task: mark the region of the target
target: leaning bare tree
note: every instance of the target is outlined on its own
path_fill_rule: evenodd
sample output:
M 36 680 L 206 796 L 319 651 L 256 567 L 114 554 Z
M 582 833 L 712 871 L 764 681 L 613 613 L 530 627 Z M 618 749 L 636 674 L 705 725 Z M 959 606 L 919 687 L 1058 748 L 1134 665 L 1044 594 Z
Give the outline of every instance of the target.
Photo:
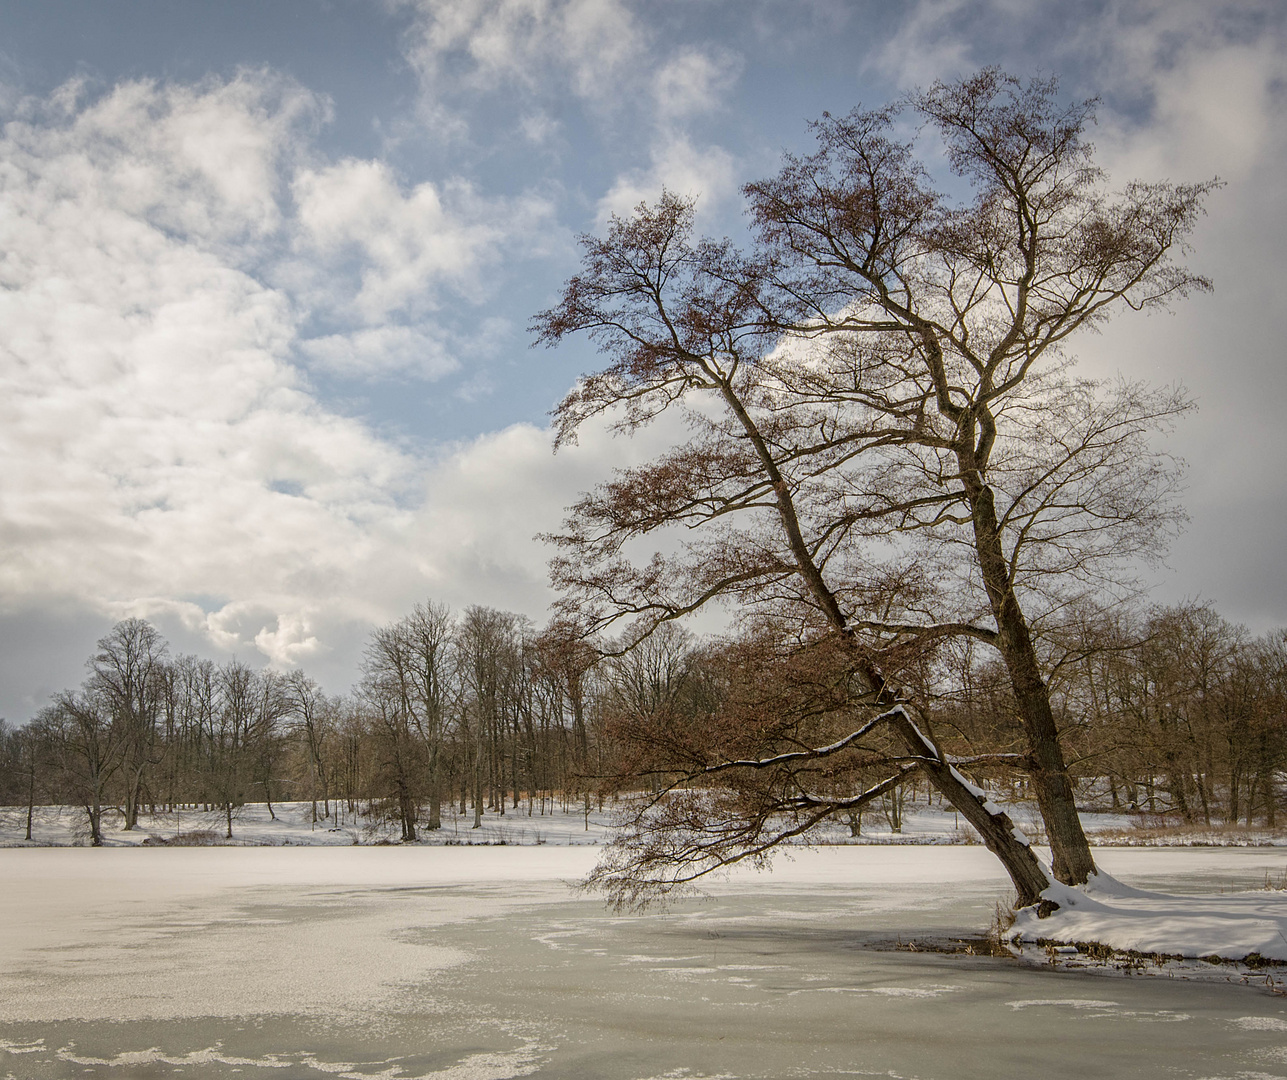
M 1021 82 L 989 69 L 960 83 L 936 85 L 887 108 L 819 121 L 817 153 L 787 160 L 776 177 L 745 187 L 758 242 L 750 253 L 692 236 L 692 203 L 669 194 L 585 242 L 584 269 L 534 327 L 546 345 L 586 331 L 610 358 L 607 368 L 585 378 L 557 409 L 558 441 L 567 442 L 588 419 L 609 413 L 617 431 L 634 431 L 668 410 L 683 409 L 694 435 L 658 460 L 620 475 L 573 506 L 552 571 L 568 605 L 599 628 L 628 617 L 654 627 L 716 601 L 733 602 L 805 649 L 826 643 L 851 681 L 850 730 L 826 745 L 787 740 L 748 759 L 712 757 L 700 769 L 677 769 L 671 784 L 758 787 L 811 823 L 874 800 L 912 768 L 924 772 L 1004 862 L 1024 904 L 1036 901 L 1050 879 L 1006 817 L 967 782 L 938 744 L 906 675 L 946 640 L 967 636 L 997 651 L 1009 675 L 1026 752 L 1007 759 L 1030 775 L 1061 881 L 1080 884 L 1094 871 L 1054 719 L 1038 635 L 1044 615 L 1118 574 L 1125 559 L 1158 550 L 1176 523 L 1173 465 L 1148 439 L 1186 406 L 1182 395 L 1129 385 L 1102 386 L 1072 377 L 1065 342 L 1124 308 L 1156 308 L 1209 283 L 1175 264 L 1209 186 L 1134 183 L 1110 192 L 1085 137 L 1094 102 L 1060 105 L 1054 80 Z M 801 829 L 772 814 L 728 845 L 687 847 L 682 836 L 703 832 L 699 817 L 669 828 L 662 800 L 651 803 L 598 877 L 614 896 L 637 899 L 768 847 Z M 887 777 L 863 790 L 822 794 L 799 786 L 800 766 L 860 756 L 870 767 L 877 731 L 892 731 L 901 752 L 886 751 Z M 903 127 L 909 119 L 937 133 L 962 201 L 937 191 Z M 623 556 L 627 541 L 680 527 L 696 535 L 642 566 Z M 668 862 L 649 861 L 668 847 L 681 854 Z

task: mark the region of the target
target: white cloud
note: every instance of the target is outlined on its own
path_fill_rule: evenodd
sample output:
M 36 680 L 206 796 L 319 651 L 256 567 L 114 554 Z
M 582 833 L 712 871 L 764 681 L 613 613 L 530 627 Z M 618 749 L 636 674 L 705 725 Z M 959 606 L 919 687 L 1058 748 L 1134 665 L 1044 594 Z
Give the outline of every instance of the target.
M 600 99 L 613 92 L 615 83 L 634 66 L 644 48 L 644 32 L 626 4 L 618 0 L 408 0 L 417 13 L 408 44 L 407 55 L 431 94 L 444 83 L 449 65 L 454 79 L 460 79 L 459 62 L 468 63 L 463 78 L 475 88 L 494 90 L 508 83 L 531 88 L 554 77 L 585 99 Z
M 293 182 L 293 192 L 298 205 L 299 243 L 308 267 L 316 268 L 322 281 L 330 282 L 334 265 L 348 257 L 355 260 L 359 283 L 352 304 L 362 319 L 373 323 L 398 310 L 424 310 L 436 301 L 435 285 L 445 284 L 460 289 L 476 287 L 476 272 L 489 249 L 504 235 L 502 228 L 485 221 L 466 219 L 449 211 L 437 186 L 428 182 L 417 185 L 404 195 L 388 166 L 376 161 L 349 159 L 327 168 L 303 170 Z M 320 265 L 312 257 L 319 254 L 324 258 Z
M 1117 182 L 1133 177 L 1195 181 L 1218 175 L 1228 184 L 1208 197 L 1208 218 L 1198 226 L 1186 263 L 1214 278 L 1215 294 L 1180 302 L 1175 317 L 1120 319 L 1100 338 L 1079 345 L 1084 357 L 1098 368 L 1119 367 L 1159 382 L 1183 381 L 1200 407 L 1183 428 L 1183 451 L 1189 462 L 1189 529 L 1172 550 L 1173 571 L 1160 594 L 1170 601 L 1193 594 L 1197 581 L 1222 611 L 1261 630 L 1282 623 L 1287 594 L 1280 568 L 1287 446 L 1283 439 L 1280 403 L 1287 398 L 1287 371 L 1281 361 L 1287 316 L 1280 299 L 1280 284 L 1287 276 L 1287 195 L 1281 179 L 1287 167 L 1287 130 L 1282 120 L 1287 82 L 1287 19 L 1281 5 L 1255 2 L 1114 4 L 1097 39 L 1078 44 L 1097 60 L 1090 77 L 1107 95 L 1139 103 L 1130 113 L 1101 109 L 1099 155 Z
M 498 260 L 503 250 L 509 258 L 539 249 L 552 212 L 548 201 L 534 195 L 510 199 L 483 199 L 469 185 L 457 180 L 441 186 L 426 181 L 404 191 L 390 168 L 379 161 L 347 159 L 334 165 L 300 170 L 291 186 L 297 206 L 295 246 L 298 259 L 285 267 L 281 279 L 314 301 L 346 308 L 368 325 L 381 322 L 393 314 L 420 314 L 440 306 L 443 291 L 477 301 L 487 291 L 479 272 Z
M 191 242 L 218 247 L 227 255 L 236 246 L 246 251 L 280 226 L 281 167 L 299 154 L 314 127 L 328 114 L 328 103 L 293 83 L 264 73 L 244 72 L 230 81 L 184 86 L 145 81 L 125 83 L 82 108 L 83 85 L 70 83 L 47 102 L 26 101 L 5 131 L 5 167 L 9 175 L 30 165 L 40 172 L 40 185 L 33 198 L 98 200 L 108 209 L 185 236 Z M 57 169 L 41 165 L 57 158 Z
M 980 7 L 993 8 L 993 4 L 985 0 L 982 5 L 965 0 L 917 0 L 906 7 L 906 13 L 898 31 L 868 58 L 870 65 L 905 88 L 929 83 L 938 78 L 948 79 L 967 73 L 980 64 L 974 59 L 974 47 L 978 40 L 974 35 L 963 32 L 962 18 Z
M 410 536 L 410 549 L 419 552 L 419 571 L 433 596 L 456 606 L 479 603 L 522 611 L 539 620 L 552 597 L 545 585 L 545 565 L 552 552 L 533 540 L 534 533 L 558 531 L 567 506 L 582 492 L 607 478 L 611 469 L 639 464 L 687 435 L 682 416 L 669 414 L 628 439 L 613 435 L 603 423 L 586 424 L 576 444 L 551 453 L 551 432 L 530 424 L 517 424 L 455 446 L 428 466 L 432 480 Z
M 725 97 L 732 88 L 741 70 L 741 58 L 724 50 L 707 52 L 689 47 L 660 68 L 654 77 L 654 94 L 661 116 L 667 120 L 713 110 L 722 105 Z
M 460 369 L 459 363 L 447 350 L 444 342 L 412 327 L 401 325 L 384 325 L 342 334 L 333 334 L 301 342 L 300 349 L 315 366 L 342 376 L 354 377 L 408 373 L 423 379 L 435 379 Z
M 544 112 L 538 111 L 526 115 L 520 120 L 519 128 L 524 138 L 529 142 L 536 145 L 548 143 L 559 133 L 561 126 L 557 120 Z
M 653 200 L 664 186 L 680 193 L 700 195 L 703 213 L 736 193 L 738 168 L 726 148 L 696 134 L 693 121 L 724 106 L 742 71 L 743 58 L 723 45 L 680 43 L 658 32 L 659 24 L 648 5 L 617 0 L 390 0 L 391 4 L 414 12 L 404 51 L 421 80 L 427 124 L 439 133 L 461 134 L 466 128 L 467 106 L 488 93 L 519 91 L 523 101 L 514 114 L 515 129 L 524 142 L 544 144 L 562 129 L 539 103 L 545 98 L 574 99 L 594 118 L 618 132 L 631 130 L 630 155 L 637 164 L 623 170 L 596 204 L 601 225 L 611 213 L 627 214 L 642 200 Z
M 1284 146 L 1281 118 L 1282 82 L 1287 73 L 1281 17 L 1255 36 L 1237 32 L 1238 17 L 1267 16 L 1274 9 L 1261 2 L 1192 3 L 1152 2 L 1113 5 L 1097 27 L 1084 29 L 1074 47 L 1091 59 L 1088 79 L 1101 94 L 1141 103 L 1136 116 L 1101 109 L 1099 144 L 1114 172 L 1124 175 L 1203 177 L 1218 173 L 1229 180 L 1242 177 Z
M 611 215 L 628 216 L 641 201 L 655 202 L 663 187 L 680 195 L 699 197 L 699 213 L 703 214 L 735 196 L 738 190 L 738 166 L 732 155 L 719 146 L 696 147 L 685 135 L 676 135 L 659 140 L 653 150 L 651 163 L 647 168 L 628 172 L 619 177 L 598 203 L 598 222 L 601 229 Z
M 320 253 L 348 244 L 372 319 L 428 280 L 460 278 L 481 264 L 479 250 L 503 232 L 456 221 L 437 191 L 425 184 L 404 192 L 381 166 L 347 160 L 329 169 L 299 164 L 308 154 L 306 95 L 246 76 L 201 88 L 129 83 L 90 104 L 28 105 L 28 116 L 0 137 L 0 455 L 0 592 L 9 611 L 65 602 L 115 617 L 138 614 L 167 621 L 215 648 L 287 664 L 320 658 L 343 627 L 391 618 L 438 585 L 458 604 L 477 596 L 478 574 L 498 573 L 539 610 L 545 557 L 517 507 L 531 507 L 564 483 L 541 432 L 504 433 L 431 463 L 380 437 L 363 423 L 327 410 L 290 362 L 298 350 L 322 364 L 362 372 L 399 370 L 433 378 L 455 363 L 427 327 L 383 322 L 301 343 L 310 298 L 277 285 L 272 253 L 304 234 Z M 217 147 L 237 146 L 231 176 L 216 176 Z M 301 175 L 298 221 L 287 193 L 292 170 Z M 458 203 L 469 220 L 482 204 L 463 195 Z M 246 249 L 270 253 L 256 265 Z

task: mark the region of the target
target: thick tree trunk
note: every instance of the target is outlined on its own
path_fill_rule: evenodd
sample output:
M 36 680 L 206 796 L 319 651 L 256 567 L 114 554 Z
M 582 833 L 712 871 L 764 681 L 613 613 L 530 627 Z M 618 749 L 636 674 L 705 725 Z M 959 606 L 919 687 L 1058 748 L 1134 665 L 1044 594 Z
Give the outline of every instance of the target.
M 1019 908 L 1043 902 L 1040 894 L 1052 884 L 1038 859 L 1027 842 L 1018 832 L 1007 815 L 988 802 L 984 794 L 965 780 L 957 770 L 942 758 L 937 749 L 901 708 L 891 714 L 891 725 L 910 753 L 921 759 L 921 767 L 934 785 L 951 804 L 979 833 L 988 849 L 1003 863 L 1015 887 Z
M 1179 811 L 1184 821 L 1188 824 L 1195 824 L 1194 817 L 1187 795 L 1188 781 L 1187 773 L 1178 765 L 1178 760 L 1174 754 L 1164 754 L 1165 758 L 1172 767 L 1167 774 L 1167 789 L 1173 804 Z
M 408 786 L 404 780 L 399 779 L 398 788 L 399 808 L 401 823 L 402 842 L 413 842 L 417 841 L 416 822 L 417 815 L 415 803 Z
M 425 828 L 432 831 L 441 829 L 441 813 L 443 800 L 439 742 L 437 732 L 432 729 L 426 742 L 427 760 L 426 776 L 427 796 L 427 817 Z
M 431 831 L 441 829 L 441 817 L 442 799 L 439 787 L 439 781 L 435 769 L 430 778 L 430 790 L 428 802 L 428 810 L 426 828 Z
M 131 831 L 136 827 L 142 784 L 142 768 L 132 766 L 127 773 L 127 782 L 125 798 L 125 812 L 124 831 Z
M 101 806 L 96 792 L 93 802 L 87 809 L 91 833 L 91 846 L 96 847 L 102 846 L 101 823 Z
M 970 449 L 959 456 L 963 476 L 975 478 L 965 482 L 974 516 L 977 552 L 983 576 L 996 613 L 1003 654 L 1010 669 L 1029 741 L 1033 784 L 1053 852 L 1057 878 L 1069 884 L 1083 884 L 1095 868 L 1076 809 L 1047 692 L 1028 630 L 1009 580 L 991 490 L 978 480 Z M 987 845 L 1007 867 L 1023 907 L 1035 902 L 1050 883 L 1027 844 L 1016 833 L 1007 815 L 987 810 L 965 782 L 902 712 L 905 725 L 893 725 L 914 753 L 927 755 L 925 770 L 938 789 L 979 832 Z M 756 425 L 730 384 L 721 383 L 723 397 L 745 430 L 774 489 L 777 511 L 800 575 L 828 623 L 850 641 L 846 617 L 805 542 L 791 492 Z M 861 654 L 855 658 L 867 684 L 876 694 L 883 694 L 886 682 Z
M 1074 794 L 1060 745 L 1049 694 L 1030 633 L 1011 582 L 1008 564 L 1002 550 L 993 494 L 988 485 L 967 482 L 966 489 L 971 507 L 979 568 L 990 600 L 998 633 L 998 647 L 1006 665 L 1028 746 L 1030 778 L 1052 852 L 1052 868 L 1057 879 L 1068 884 L 1082 884 L 1097 871 L 1077 811 Z

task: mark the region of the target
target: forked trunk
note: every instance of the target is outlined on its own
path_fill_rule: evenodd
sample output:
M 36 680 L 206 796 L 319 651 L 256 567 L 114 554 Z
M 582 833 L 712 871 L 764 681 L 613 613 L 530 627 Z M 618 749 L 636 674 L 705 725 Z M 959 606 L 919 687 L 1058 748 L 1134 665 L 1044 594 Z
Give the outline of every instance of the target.
M 990 488 L 978 481 L 966 452 L 961 461 L 963 476 L 975 476 L 966 485 L 973 512 L 977 551 L 983 576 L 994 605 L 1001 637 L 1014 646 L 1004 653 L 1014 681 L 1019 670 L 1027 696 L 1020 695 L 1020 709 L 1033 705 L 1033 715 L 1024 714 L 1034 768 L 1033 782 L 1061 880 L 1071 884 L 1084 883 L 1095 868 L 1076 811 L 1046 691 L 1032 643 L 1008 577 Z M 1034 854 L 1004 812 L 986 809 L 983 800 L 943 758 L 900 709 L 893 725 L 915 755 L 924 757 L 924 770 L 944 797 L 974 826 L 1011 875 L 1022 907 L 1036 902 L 1050 883 Z M 730 384 L 721 384 L 724 399 L 746 432 L 773 487 L 779 516 L 799 573 L 828 623 L 852 642 L 845 615 L 805 542 L 791 492 L 757 427 Z M 883 697 L 886 680 L 859 653 L 857 667 L 868 686 Z M 1012 653 L 1021 662 L 1012 664 Z

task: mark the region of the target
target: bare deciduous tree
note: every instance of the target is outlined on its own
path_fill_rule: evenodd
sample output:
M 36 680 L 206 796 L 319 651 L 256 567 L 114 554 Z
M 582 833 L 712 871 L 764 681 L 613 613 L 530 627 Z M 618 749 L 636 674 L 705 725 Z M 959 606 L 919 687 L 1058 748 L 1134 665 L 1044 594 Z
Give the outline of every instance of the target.
M 897 733 L 907 756 L 982 834 L 1010 871 L 1022 902 L 1033 902 L 1048 880 L 1004 816 L 980 798 L 939 748 L 903 674 L 942 641 L 967 636 L 997 651 L 1007 670 L 1026 744 L 1014 761 L 1030 776 L 1061 880 L 1082 883 L 1095 868 L 1080 824 L 1035 634 L 1044 613 L 1118 573 L 1124 558 L 1157 550 L 1175 524 L 1173 466 L 1147 438 L 1186 406 L 1182 395 L 1126 385 L 1106 388 L 1070 376 L 1064 343 L 1124 308 L 1154 308 L 1209 284 L 1174 263 L 1210 185 L 1132 184 L 1111 193 L 1084 137 L 1094 102 L 1060 104 L 1053 81 L 1020 82 L 991 69 L 958 83 L 936 85 L 888 108 L 819 121 L 817 154 L 787 160 L 779 175 L 745 189 L 759 242 L 752 254 L 692 236 L 692 205 L 672 195 L 612 223 L 604 239 L 586 238 L 584 268 L 535 328 L 547 345 L 584 331 L 610 356 L 607 368 L 585 378 L 557 409 L 558 440 L 568 441 L 585 420 L 611 412 L 618 430 L 632 431 L 669 409 L 683 408 L 695 435 L 653 463 L 626 472 L 573 506 L 553 569 L 567 608 L 600 626 L 634 616 L 648 629 L 717 600 L 733 601 L 809 641 L 835 637 L 866 697 L 854 710 Z M 946 160 L 973 197 L 958 202 L 936 190 L 901 125 L 907 117 L 937 131 Z M 627 540 L 677 527 L 697 532 L 676 554 L 636 566 L 621 554 Z M 741 769 L 781 770 L 774 753 Z M 615 879 L 633 872 L 627 853 Z M 831 757 L 832 746 L 799 751 Z
M 163 692 L 162 671 L 168 649 L 160 634 L 146 620 L 131 618 L 116 624 L 108 635 L 98 641 L 98 650 L 90 662 L 91 673 L 86 687 L 108 705 L 122 750 L 121 766 L 125 779 L 124 806 L 126 831 L 136 826 L 146 770 L 157 761 L 157 725 Z

